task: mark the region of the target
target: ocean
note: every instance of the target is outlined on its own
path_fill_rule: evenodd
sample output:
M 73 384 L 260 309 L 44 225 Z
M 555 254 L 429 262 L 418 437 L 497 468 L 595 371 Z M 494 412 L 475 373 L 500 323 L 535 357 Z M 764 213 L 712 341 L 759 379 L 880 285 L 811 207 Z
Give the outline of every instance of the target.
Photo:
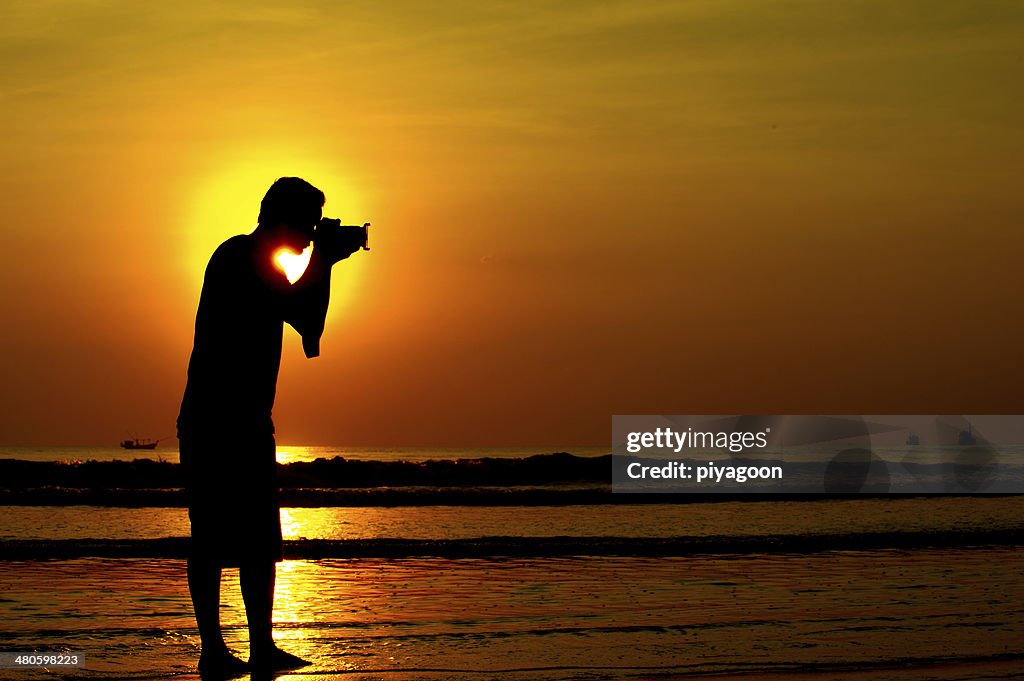
M 311 462 L 319 458 L 331 459 L 338 456 L 350 460 L 383 462 L 470 459 L 486 457 L 509 459 L 523 458 L 538 454 L 568 451 L 578 456 L 589 457 L 598 456 L 609 453 L 609 447 L 589 446 L 578 446 L 557 449 L 537 447 L 488 447 L 466 448 L 445 447 L 423 448 L 393 448 L 312 446 L 277 444 L 277 462 L 284 464 L 302 461 Z M 41 462 L 111 461 L 140 459 L 178 463 L 177 439 L 172 437 L 160 440 L 156 450 L 126 450 L 118 446 L 62 446 L 56 447 L 0 446 L 0 459 L 12 459 Z
M 280 447 L 279 458 L 291 486 L 311 471 L 333 476 L 338 465 L 315 461 L 343 456 L 347 473 L 384 472 L 387 486 L 358 479 L 359 489 L 317 496 L 299 484 L 281 510 L 286 559 L 278 568 L 275 620 L 277 642 L 314 664 L 282 679 L 661 679 L 674 678 L 927 679 L 1018 678 L 1024 670 L 1024 497 L 1008 495 L 870 496 L 737 499 L 723 496 L 614 495 L 594 467 L 606 452 L 596 448 L 551 457 L 543 450 L 392 450 Z M 143 453 L 81 448 L 6 448 L 0 450 L 4 523 L 0 527 L 0 651 L 81 652 L 87 661 L 82 669 L 0 670 L 0 678 L 195 678 L 198 638 L 185 579 L 188 518 L 174 483 L 176 452 L 158 449 L 139 463 L 117 462 Z M 235 569 L 224 572 L 222 621 L 228 644 L 245 657 L 247 636 Z M 409 483 L 404 477 L 407 465 L 458 481 L 455 491 Z M 512 479 L 519 470 L 544 471 L 542 478 Z M 427 461 L 470 459 L 459 468 Z

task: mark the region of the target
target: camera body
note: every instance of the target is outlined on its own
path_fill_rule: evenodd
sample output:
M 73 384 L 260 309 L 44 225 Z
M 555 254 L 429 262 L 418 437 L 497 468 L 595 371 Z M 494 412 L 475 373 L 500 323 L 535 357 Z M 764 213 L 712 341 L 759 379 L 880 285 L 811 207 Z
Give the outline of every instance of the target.
M 368 230 L 370 223 L 365 223 L 361 225 L 342 225 L 340 219 L 324 218 L 317 224 L 314 233 L 314 243 L 355 245 L 356 249 L 369 250 L 368 243 Z

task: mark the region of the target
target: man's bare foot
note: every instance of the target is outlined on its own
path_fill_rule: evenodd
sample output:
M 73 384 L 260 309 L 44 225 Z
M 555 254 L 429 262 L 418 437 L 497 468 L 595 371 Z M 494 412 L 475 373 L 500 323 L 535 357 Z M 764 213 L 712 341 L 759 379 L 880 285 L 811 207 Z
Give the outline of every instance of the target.
M 313 663 L 273 646 L 269 649 L 254 651 L 250 652 L 249 666 L 254 671 L 273 671 L 295 669 L 307 666 Z
M 201 653 L 198 665 L 198 671 L 203 679 L 229 678 L 243 675 L 249 671 L 249 665 L 244 661 L 234 655 L 227 647 L 211 651 L 205 650 Z

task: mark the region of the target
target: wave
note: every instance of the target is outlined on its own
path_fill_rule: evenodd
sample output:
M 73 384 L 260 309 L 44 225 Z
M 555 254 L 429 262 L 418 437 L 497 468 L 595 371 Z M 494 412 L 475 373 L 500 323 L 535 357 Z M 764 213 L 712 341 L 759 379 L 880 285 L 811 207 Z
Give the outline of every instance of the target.
M 672 495 L 630 494 L 613 494 L 608 485 L 599 487 L 569 488 L 561 487 L 459 488 L 386 487 L 362 489 L 282 489 L 279 496 L 281 506 L 288 508 L 427 506 L 544 506 L 595 505 L 621 503 L 664 503 L 672 501 Z M 187 506 L 187 497 L 182 489 L 97 489 L 41 487 L 16 490 L 0 490 L 0 505 L 15 506 L 92 506 L 134 508 L 178 508 Z
M 749 491 L 694 494 L 708 490 L 681 487 L 659 489 L 659 494 L 643 493 L 642 486 L 618 485 L 613 493 L 613 473 L 637 458 L 608 456 L 584 457 L 562 452 L 518 458 L 485 457 L 450 460 L 400 461 L 350 460 L 340 457 L 277 465 L 282 506 L 311 507 L 425 506 L 434 505 L 501 506 L 710 503 L 737 501 L 783 501 L 849 498 L 851 494 L 821 492 L 820 464 L 791 464 L 787 471 L 787 487 L 777 492 L 750 487 Z M 184 472 L 179 463 L 148 459 L 69 462 L 43 462 L 0 458 L 0 505 L 66 506 L 71 505 L 134 507 L 185 507 Z M 912 464 L 906 469 L 913 479 L 907 484 L 894 477 L 892 484 L 864 488 L 856 497 L 934 496 L 954 489 L 939 483 L 949 467 Z M 1007 490 L 995 486 L 982 492 L 1004 494 L 1019 493 L 1024 475 L 1015 474 Z
M 942 493 L 867 493 L 845 494 L 819 493 L 732 493 L 698 494 L 683 490 L 673 493 L 647 493 L 613 492 L 610 485 L 599 486 L 499 487 L 462 488 L 388 487 L 361 489 L 282 489 L 279 496 L 281 508 L 347 508 L 448 506 L 495 507 L 697 504 L 748 502 L 811 502 L 824 500 L 893 499 L 981 496 L 987 498 L 1018 496 L 1013 493 L 1000 494 Z M 127 489 L 40 487 L 23 489 L 0 489 L 0 506 L 80 506 L 134 508 L 184 508 L 188 504 L 183 489 Z
M 308 539 L 284 541 L 285 559 L 439 557 L 444 558 L 594 556 L 635 556 L 654 557 L 716 554 L 814 553 L 828 551 L 859 551 L 939 547 L 956 548 L 991 546 L 1016 546 L 1024 544 L 1024 532 L 1017 530 L 962 530 L 846 533 L 766 536 L 716 536 L 649 538 L 615 537 L 485 537 L 466 539 L 434 540 L 391 538 L 344 540 Z M 93 539 L 46 540 L 0 540 L 0 560 L 71 559 L 89 557 L 116 558 L 186 558 L 191 544 L 185 536 L 153 539 L 121 540 Z
M 411 461 L 350 460 L 340 456 L 278 465 L 278 478 L 281 488 L 314 488 L 347 489 L 389 486 L 416 486 L 439 487 L 540 485 L 574 483 L 606 483 L 611 480 L 612 458 L 610 454 L 596 457 L 586 457 L 560 452 L 519 458 L 492 457 Z M 0 458 L 0 479 L 8 490 L 44 487 L 146 489 L 181 488 L 184 483 L 184 473 L 179 463 L 148 459 L 96 461 L 44 462 Z

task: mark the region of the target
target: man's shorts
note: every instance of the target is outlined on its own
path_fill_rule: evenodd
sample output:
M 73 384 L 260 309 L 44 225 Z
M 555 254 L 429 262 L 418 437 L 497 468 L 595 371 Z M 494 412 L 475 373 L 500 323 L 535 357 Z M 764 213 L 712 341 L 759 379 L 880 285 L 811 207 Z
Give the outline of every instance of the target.
M 192 539 L 190 553 L 194 558 L 214 561 L 222 566 L 236 566 L 249 561 L 282 561 L 282 537 L 276 473 L 275 441 L 272 435 L 231 439 L 220 436 L 213 438 L 186 437 L 179 442 L 180 458 L 184 472 Z

